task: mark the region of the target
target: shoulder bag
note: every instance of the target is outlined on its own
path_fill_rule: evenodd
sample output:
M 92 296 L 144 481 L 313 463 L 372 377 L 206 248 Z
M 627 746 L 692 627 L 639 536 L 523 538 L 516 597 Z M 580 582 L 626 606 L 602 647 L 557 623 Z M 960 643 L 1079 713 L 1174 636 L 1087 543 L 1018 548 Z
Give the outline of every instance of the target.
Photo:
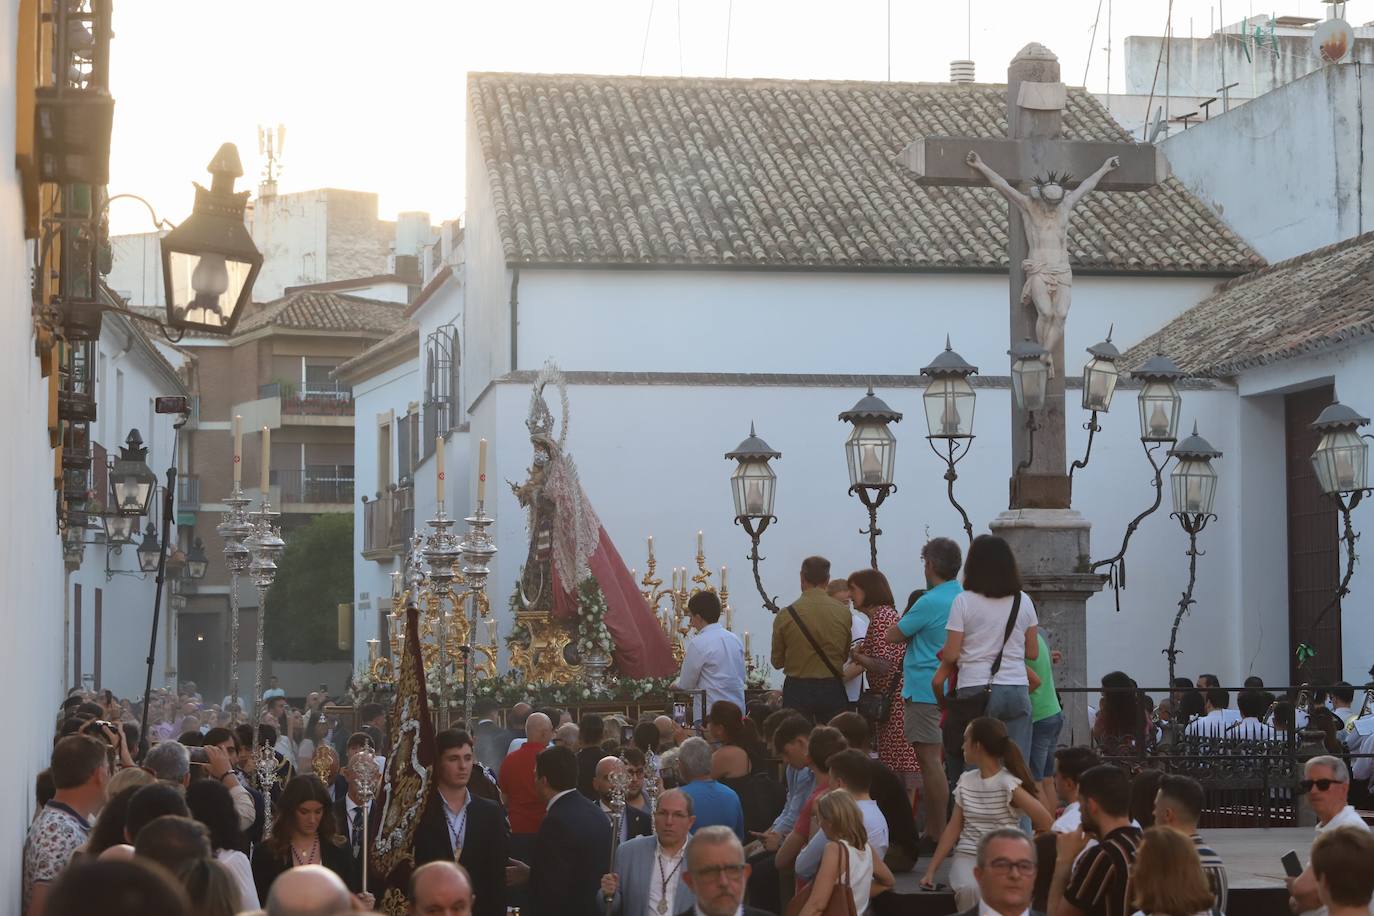
M 813 649 L 821 659 L 832 675 L 843 684 L 844 680 L 843 674 L 836 667 L 822 649 L 816 640 L 802 621 L 793 604 L 789 605 L 786 609 L 801 632 Z
M 985 715 L 995 678 L 1001 666 L 1006 646 L 1015 628 L 1021 602 L 1021 593 L 1019 590 L 1014 597 L 1006 625 L 1002 644 L 992 664 L 987 684 L 978 693 L 963 697 L 955 696 L 946 698 L 946 714 L 942 729 L 943 742 L 947 754 L 962 756 L 963 735 L 968 724 L 975 719 Z
M 857 916 L 852 890 L 850 886 L 849 857 L 848 848 L 840 842 L 841 866 L 836 882 L 826 906 L 822 912 L 822 916 Z M 797 916 L 806 906 L 815 887 L 814 881 L 796 893 L 784 910 L 784 916 Z
M 897 687 L 903 680 L 902 662 L 894 662 L 895 670 L 891 672 L 891 679 L 887 689 L 883 691 L 867 690 L 862 693 L 858 702 L 857 710 L 873 727 L 886 723 L 891 714 L 894 703 L 900 703 L 901 699 L 897 694 Z

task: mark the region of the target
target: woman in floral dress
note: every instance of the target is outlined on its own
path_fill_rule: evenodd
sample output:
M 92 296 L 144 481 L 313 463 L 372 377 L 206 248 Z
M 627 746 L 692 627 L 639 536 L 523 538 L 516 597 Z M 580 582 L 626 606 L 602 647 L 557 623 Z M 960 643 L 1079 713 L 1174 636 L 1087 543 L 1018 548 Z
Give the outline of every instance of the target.
M 874 723 L 879 760 L 900 777 L 910 790 L 919 767 L 914 750 L 905 740 L 902 691 L 903 663 L 906 645 L 887 643 L 883 636 L 899 617 L 889 583 L 884 575 L 875 568 L 854 572 L 848 579 L 853 606 L 870 619 L 868 634 L 860 645 L 851 650 L 851 660 L 864 668 L 868 674 L 870 691 L 890 696 L 888 717 L 883 723 Z

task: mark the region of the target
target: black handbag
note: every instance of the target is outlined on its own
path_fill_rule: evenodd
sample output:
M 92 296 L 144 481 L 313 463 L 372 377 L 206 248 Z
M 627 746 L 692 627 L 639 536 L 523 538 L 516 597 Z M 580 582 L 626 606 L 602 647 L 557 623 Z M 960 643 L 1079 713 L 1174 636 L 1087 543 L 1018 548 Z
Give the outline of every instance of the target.
M 893 674 L 891 682 L 887 690 L 883 691 L 866 690 L 861 695 L 858 701 L 857 711 L 873 726 L 881 725 L 887 721 L 891 715 L 894 702 L 900 702 L 895 696 L 897 686 L 902 680 L 902 673 L 899 667 Z
M 992 664 L 987 684 L 978 693 L 963 697 L 955 696 L 946 698 L 946 716 L 942 728 L 943 743 L 947 754 L 962 756 L 963 735 L 970 722 L 985 715 L 995 678 L 1001 666 L 1006 645 L 1014 631 L 1021 601 L 1021 594 L 1019 590 L 1014 597 L 1001 646 Z

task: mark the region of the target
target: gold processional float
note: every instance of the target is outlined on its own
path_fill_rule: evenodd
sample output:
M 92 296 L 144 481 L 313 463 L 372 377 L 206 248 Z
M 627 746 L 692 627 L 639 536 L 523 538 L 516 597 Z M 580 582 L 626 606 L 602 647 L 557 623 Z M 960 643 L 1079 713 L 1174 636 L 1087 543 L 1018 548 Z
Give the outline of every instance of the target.
M 600 526 L 576 479 L 576 469 L 565 450 L 568 413 L 566 382 L 556 367 L 548 363 L 535 379 L 527 425 L 534 453 L 526 482 L 508 485 L 528 515 L 529 551 L 509 604 L 513 623 L 505 639 L 508 665 L 504 681 L 525 691 L 581 685 L 591 688 L 593 698 L 605 697 L 613 647 L 598 610 L 599 587 L 582 569 L 578 614 L 570 621 L 553 615 L 553 586 L 558 536 L 585 543 Z M 393 572 L 386 642 L 368 639 L 368 663 L 353 679 L 358 693 L 374 694 L 392 692 L 405 640 L 405 611 L 413 590 L 420 613 L 419 637 L 428 690 L 438 697 L 440 710 L 463 709 L 474 693 L 487 694 L 480 682 L 499 680 L 500 632 L 486 591 L 487 565 L 495 549 L 484 530 L 494 521 L 484 513 L 486 440 L 479 444 L 478 508 L 468 523 L 469 535 L 460 543 L 447 530 L 457 522 L 446 517 L 442 503 L 427 524 L 435 533 L 411 536 L 404 572 Z M 734 630 L 725 567 L 720 568 L 718 589 L 706 560 L 703 534 L 698 531 L 695 569 L 675 566 L 667 583 L 659 576 L 653 536 L 649 536 L 645 575 L 629 572 L 667 638 L 676 664 L 681 663 L 690 633 L 687 610 L 689 598 L 702 591 L 719 592 L 725 628 Z M 555 420 L 543 395 L 547 386 L 557 387 L 563 415 L 560 434 L 554 439 Z M 750 684 L 767 668 L 750 653 L 750 633 L 742 633 Z M 468 558 L 474 530 L 488 552 L 472 565 Z M 436 441 L 438 492 L 443 493 L 443 441 Z M 415 575 L 412 569 L 429 567 L 429 575 Z

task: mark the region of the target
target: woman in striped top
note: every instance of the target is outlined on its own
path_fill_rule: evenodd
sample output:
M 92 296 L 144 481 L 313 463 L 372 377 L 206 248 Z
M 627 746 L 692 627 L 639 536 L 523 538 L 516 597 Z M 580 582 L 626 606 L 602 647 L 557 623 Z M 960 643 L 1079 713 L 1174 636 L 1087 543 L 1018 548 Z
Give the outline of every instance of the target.
M 1029 772 L 1019 748 L 1009 737 L 1006 725 L 998 719 L 982 717 L 971 722 L 965 731 L 963 745 L 965 764 L 970 767 L 960 778 L 954 792 L 955 808 L 921 882 L 922 888 L 933 889 L 936 871 L 945 858 L 953 854 L 949 879 L 960 911 L 976 906 L 979 900 L 977 883 L 973 874 L 979 840 L 986 832 L 1003 827 L 1016 827 L 1022 815 L 1029 817 L 1037 833 L 1048 830 L 1053 819 L 1038 798 L 1037 784 Z

